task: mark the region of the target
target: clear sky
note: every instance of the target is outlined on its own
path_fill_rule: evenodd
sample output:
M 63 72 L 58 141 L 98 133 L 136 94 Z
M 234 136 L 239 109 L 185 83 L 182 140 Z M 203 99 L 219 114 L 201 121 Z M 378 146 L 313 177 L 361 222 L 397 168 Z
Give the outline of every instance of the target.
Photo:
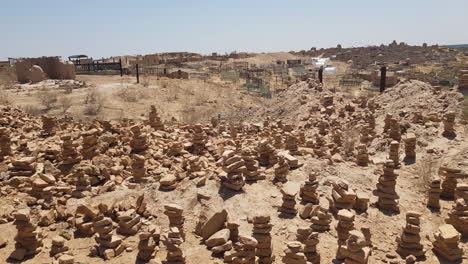
M 389 0 L 385 1 L 367 0 L 216 0 L 72 0 L 2 0 L 0 11 L 0 59 L 7 57 L 23 57 L 84 54 L 97 58 L 118 55 L 128 55 L 175 51 L 187 51 L 203 53 L 240 51 L 261 52 L 300 50 L 315 47 L 331 47 L 341 43 L 343 47 L 387 44 L 394 40 L 415 44 L 460 44 L 468 43 L 468 0 Z

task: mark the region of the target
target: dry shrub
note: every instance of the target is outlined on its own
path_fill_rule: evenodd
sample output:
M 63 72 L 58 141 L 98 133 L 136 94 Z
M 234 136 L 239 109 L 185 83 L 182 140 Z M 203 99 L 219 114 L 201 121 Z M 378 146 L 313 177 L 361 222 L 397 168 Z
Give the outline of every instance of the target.
M 57 91 L 49 90 L 42 90 L 44 91 L 39 91 L 38 94 L 39 103 L 46 108 L 45 109 L 45 110 L 49 110 L 57 103 L 58 99 L 58 93 Z
M 141 81 L 142 82 L 140 82 L 142 86 L 146 88 L 149 87 L 150 83 L 150 79 L 149 75 L 146 74 L 142 76 Z
M 142 91 L 135 86 L 128 86 L 121 88 L 117 91 L 116 95 L 120 98 L 125 102 L 138 102 L 144 95 Z
M 425 191 L 429 186 L 433 176 L 437 173 L 437 169 L 438 165 L 436 161 L 433 159 L 432 155 L 427 155 L 419 160 L 417 164 L 416 170 L 416 174 L 417 174 L 421 184 L 417 184 L 421 191 Z
M 43 112 L 40 108 L 35 105 L 28 104 L 21 107 L 23 110 L 25 112 L 31 115 L 41 115 Z
M 2 89 L 1 91 L 0 89 L 0 105 L 11 105 L 12 103 L 12 101 L 8 92 Z
M 66 113 L 68 110 L 72 105 L 72 98 L 70 96 L 66 96 L 64 95 L 58 98 L 58 104 L 59 104 L 61 108 L 63 113 Z
M 95 88 L 91 88 L 88 92 L 85 98 L 85 103 L 84 114 L 87 115 L 96 115 L 100 113 L 104 105 L 105 99 L 104 95 Z

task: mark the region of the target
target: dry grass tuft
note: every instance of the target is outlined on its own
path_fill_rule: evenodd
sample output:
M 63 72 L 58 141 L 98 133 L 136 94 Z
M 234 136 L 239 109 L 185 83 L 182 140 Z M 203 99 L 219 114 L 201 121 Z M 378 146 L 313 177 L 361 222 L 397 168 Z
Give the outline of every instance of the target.
M 58 92 L 53 90 L 49 90 L 43 89 L 43 90 L 38 92 L 38 96 L 39 102 L 45 109 L 46 111 L 52 109 L 55 104 L 57 103 L 58 99 Z
M 44 111 L 42 110 L 38 107 L 35 105 L 29 104 L 21 107 L 25 112 L 31 115 L 39 115 L 43 114 Z
M 128 86 L 120 88 L 116 93 L 117 96 L 125 102 L 131 102 L 135 103 L 140 101 L 141 99 L 145 97 L 145 93 L 142 89 L 135 85 L 130 85 L 132 86 Z
M 61 108 L 63 113 L 66 113 L 70 107 L 71 107 L 73 102 L 71 96 L 62 95 L 62 96 L 58 98 L 58 104 L 59 104 Z
M 91 88 L 88 92 L 85 98 L 85 102 L 84 114 L 86 115 L 90 115 L 94 116 L 99 114 L 102 110 L 105 102 L 105 98 L 104 95 L 95 88 Z
M 438 164 L 434 159 L 432 155 L 427 155 L 418 161 L 416 169 L 416 173 L 420 182 L 417 187 L 422 191 L 426 191 L 433 177 L 437 172 Z

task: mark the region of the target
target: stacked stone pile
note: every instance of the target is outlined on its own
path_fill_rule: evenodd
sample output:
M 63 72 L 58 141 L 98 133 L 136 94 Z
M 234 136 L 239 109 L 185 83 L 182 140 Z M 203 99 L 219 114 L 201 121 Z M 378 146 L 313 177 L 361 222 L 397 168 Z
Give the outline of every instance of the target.
M 416 257 L 424 257 L 425 253 L 424 247 L 421 242 L 421 238 L 420 234 L 421 230 L 421 225 L 420 221 L 421 213 L 412 211 L 411 211 L 406 214 L 406 225 L 403 229 L 402 237 L 397 240 L 398 244 L 398 248 L 397 251 L 401 256 L 406 258 L 407 256 L 412 255 Z
M 193 132 L 191 141 L 192 145 L 192 152 L 195 153 L 199 153 L 203 152 L 206 148 L 208 137 L 201 124 L 195 124 L 193 128 Z
M 44 159 L 51 161 L 55 161 L 58 160 L 61 152 L 60 146 L 55 144 L 48 144 L 45 148 L 44 155 Z
M 169 156 L 180 156 L 184 155 L 188 153 L 184 148 L 184 143 L 180 141 L 172 141 L 174 142 L 170 142 L 165 150 L 165 154 Z
M 61 136 L 62 143 L 61 148 L 61 154 L 62 164 L 66 165 L 70 165 L 79 163 L 81 159 L 76 147 L 73 142 L 72 135 L 70 134 L 66 134 Z
M 266 178 L 264 174 L 262 174 L 259 170 L 259 162 L 255 159 L 257 159 L 257 152 L 252 148 L 245 148 L 242 152 L 242 157 L 244 161 L 244 163 L 246 167 L 246 171 L 244 172 L 245 180 L 250 182 L 255 181 L 262 180 Z
M 271 234 L 272 228 L 272 224 L 270 224 L 270 215 L 260 213 L 253 217 L 253 236 L 257 241 L 256 251 L 256 255 L 258 258 L 258 264 L 269 264 L 273 263 L 274 259 L 273 255 L 272 238 Z
M 46 116 L 42 116 L 42 135 L 47 136 L 51 136 L 55 134 L 56 125 L 57 125 L 55 118 Z
M 236 251 L 232 257 L 233 258 L 227 259 L 225 257 L 225 262 L 231 262 L 234 264 L 257 264 L 258 262 L 256 255 L 256 248 L 258 243 L 256 239 L 253 237 L 240 235 L 238 241 L 235 245 L 235 247 Z
M 441 186 L 441 181 L 439 177 L 432 179 L 429 188 L 428 193 L 428 197 L 427 206 L 434 209 L 440 209 L 440 195 L 442 191 Z
M 164 191 L 170 191 L 176 189 L 178 185 L 177 177 L 174 174 L 170 173 L 166 173 L 159 181 L 160 185 L 160 189 Z
M 97 255 L 107 260 L 108 260 L 119 255 L 124 251 L 125 247 L 122 243 L 122 239 L 116 235 L 113 234 L 113 224 L 112 219 L 101 214 L 100 214 L 93 219 L 93 227 L 97 235 L 95 238 L 97 245 L 93 250 Z
M 332 197 L 330 204 L 330 209 L 331 209 L 333 213 L 337 213 L 339 210 L 344 209 L 352 209 L 354 206 L 356 199 L 356 195 L 355 191 L 350 188 L 348 182 L 344 180 L 340 180 L 337 182 L 333 182 Z
M 59 258 L 61 255 L 69 250 L 69 248 L 66 244 L 65 246 L 66 240 L 64 237 L 60 236 L 56 236 L 52 238 L 52 245 L 50 251 L 50 256 L 52 256 L 56 258 Z
M 369 157 L 366 145 L 364 144 L 359 144 L 357 147 L 357 154 L 356 159 L 357 165 L 362 166 L 367 166 L 369 162 Z
M 179 264 L 183 264 L 186 263 L 185 255 L 184 254 L 181 248 L 181 246 L 184 240 L 183 239 L 180 230 L 176 227 L 170 227 L 170 229 L 167 236 L 163 241 L 167 249 L 167 253 L 166 258 L 167 263 Z
M 390 148 L 389 155 L 388 159 L 392 160 L 396 168 L 397 168 L 400 166 L 399 149 L 399 142 L 394 140 L 390 144 Z
M 442 178 L 442 191 L 440 196 L 447 199 L 454 199 L 455 195 L 455 190 L 457 186 L 457 179 L 461 179 L 467 176 L 467 174 L 463 172 L 462 171 L 461 169 L 453 167 L 449 165 L 443 164 L 439 169 L 438 173 L 441 178 Z
M 275 181 L 284 183 L 287 182 L 287 176 L 290 168 L 289 165 L 284 156 L 278 156 L 278 161 L 274 166 L 274 179 Z
M 277 134 L 274 135 L 274 142 L 273 144 L 274 148 L 279 149 L 283 148 L 283 139 L 282 134 L 277 133 Z
M 367 194 L 361 191 L 357 191 L 356 194 L 356 201 L 353 208 L 357 211 L 361 211 L 362 212 L 367 211 L 368 207 L 369 200 L 370 200 Z
M 145 157 L 141 155 L 135 154 L 133 154 L 132 157 L 132 166 L 131 164 L 132 170 L 133 180 L 137 183 L 144 183 L 146 180 L 146 178 Z
M 235 191 L 240 191 L 245 184 L 245 182 L 243 174 L 246 170 L 245 163 L 242 156 L 238 155 L 236 151 L 230 150 L 226 150 L 222 155 L 222 168 L 226 175 L 223 175 L 221 179 L 224 186 Z
M 81 155 L 82 153 L 82 158 L 86 160 L 90 160 L 98 154 L 97 150 L 98 150 L 98 136 L 99 131 L 96 129 L 92 129 L 81 133 L 82 138 L 83 136 Z
M 304 253 L 303 252 L 302 243 L 298 241 L 287 242 L 287 247 L 284 251 L 284 255 L 285 255 L 282 260 L 282 263 L 287 264 L 307 264 L 307 260 Z
M 279 211 L 286 214 L 290 214 L 295 215 L 297 214 L 296 203 L 295 199 L 297 194 L 296 186 L 292 184 L 285 184 L 281 190 L 282 196 L 283 194 L 282 200 L 282 204 L 280 208 L 279 207 Z
M 70 177 L 74 183 L 74 189 L 72 192 L 72 196 L 76 198 L 82 198 L 89 195 L 90 194 L 92 189 L 91 184 L 91 180 L 83 168 L 77 168 L 72 174 Z
M 0 127 L 0 161 L 2 161 L 6 158 L 5 157 L 11 154 L 11 143 L 10 134 L 7 128 L 3 127 Z
M 301 241 L 304 245 L 304 254 L 308 263 L 315 264 L 320 264 L 320 255 L 317 250 L 317 246 L 319 242 L 319 233 L 315 232 L 311 232 L 311 233 L 307 235 L 303 241 Z
M 140 229 L 142 226 L 141 220 L 141 216 L 136 213 L 135 209 L 129 209 L 129 210 L 117 213 L 117 218 L 118 224 L 117 233 L 127 236 L 131 236 L 137 234 Z
M 330 230 L 330 225 L 332 221 L 332 216 L 330 212 L 329 204 L 328 203 L 320 202 L 320 205 L 317 206 L 315 212 L 311 213 L 312 217 L 311 218 L 312 225 L 311 226 L 312 230 L 318 232 L 322 232 Z
M 308 178 L 302 186 L 301 185 L 300 192 L 300 198 L 301 196 L 303 202 L 317 204 L 319 203 L 319 200 L 317 192 L 318 184 L 317 176 L 317 172 L 310 172 Z
M 133 136 L 130 142 L 130 146 L 132 150 L 133 153 L 142 153 L 148 149 L 148 137 L 146 133 L 142 132 L 140 126 L 136 125 L 132 127 L 131 128 L 132 136 Z
M 158 227 L 154 225 L 151 225 L 143 231 L 139 233 L 139 237 L 138 250 L 137 258 L 143 261 L 149 262 L 155 256 L 159 249 L 160 237 L 160 231 Z
M 35 158 L 33 157 L 25 157 L 21 158 L 18 158 L 11 160 L 12 166 L 9 172 L 10 176 L 13 177 L 17 176 L 22 177 L 29 177 L 33 175 L 36 171 L 36 165 Z
M 298 142 L 297 138 L 293 134 L 289 133 L 286 134 L 285 143 L 285 149 L 288 150 L 291 155 L 300 155 L 300 152 L 298 146 Z
M 384 166 L 383 171 L 383 175 L 379 176 L 379 181 L 377 184 L 377 188 L 374 192 L 374 195 L 378 196 L 377 207 L 383 210 L 388 210 L 396 212 L 400 211 L 399 210 L 399 206 L 398 201 L 399 197 L 395 189 L 396 184 L 396 180 L 398 176 L 394 171 L 395 167 L 392 160 L 386 160 Z
M 21 261 L 27 257 L 37 255 L 35 254 L 39 253 L 43 244 L 42 242 L 43 238 L 42 231 L 38 227 L 34 220 L 32 219 L 31 214 L 29 209 L 20 209 L 14 216 L 15 221 L 13 223 L 18 231 L 15 237 L 15 250 L 11 253 L 10 258 L 19 261 Z
M 413 133 L 408 133 L 404 139 L 405 147 L 405 160 L 416 160 L 416 143 L 417 145 L 416 135 Z
M 455 112 L 451 111 L 448 111 L 444 116 L 443 121 L 444 127 L 443 136 L 448 137 L 455 137 L 456 135 L 455 128 L 454 130 L 455 122 L 455 116 L 456 116 Z
M 354 222 L 355 216 L 354 214 L 351 210 L 343 209 L 338 212 L 337 217 L 338 221 L 335 227 L 335 228 L 337 232 L 339 244 L 343 243 L 347 240 L 349 236 L 349 232 L 354 229 Z
M 85 235 L 91 235 L 95 233 L 93 226 L 93 220 L 97 215 L 97 211 L 92 208 L 88 206 L 84 205 L 79 205 L 76 210 L 75 215 L 74 221 L 74 225 L 77 230 L 78 233 Z
M 369 263 L 369 257 L 371 254 L 372 248 L 369 246 L 364 234 L 360 231 L 356 230 L 349 231 L 349 236 L 345 243 L 339 246 L 337 258 L 338 259 L 344 260 L 344 263 L 355 264 L 365 264 Z
M 267 139 L 264 139 L 260 141 L 258 145 L 257 150 L 259 157 L 258 157 L 260 165 L 270 167 L 268 166 L 272 166 L 277 163 L 278 159 L 275 147 L 272 146 Z
M 401 138 L 401 134 L 400 125 L 397 119 L 395 118 L 393 118 L 389 120 L 389 137 L 398 142 L 400 142 Z
M 464 237 L 468 236 L 468 184 L 458 184 L 455 194 L 456 201 L 448 215 L 449 218 L 445 221 L 449 224 L 453 225 Z
M 183 215 L 183 208 L 180 206 L 176 204 L 167 204 L 164 206 L 164 210 L 165 208 L 164 214 L 168 216 L 169 220 L 169 227 L 176 227 L 181 236 L 182 239 L 185 239 L 184 224 L 185 219 Z
M 460 243 L 461 235 L 451 224 L 446 224 L 439 227 L 438 231 L 434 235 L 434 240 L 433 244 L 434 248 L 434 251 L 440 255 L 444 258 L 450 261 L 457 261 L 462 260 L 464 252 L 463 253 L 463 248 L 460 247 Z
M 162 130 L 164 129 L 164 125 L 160 118 L 155 106 L 153 105 L 150 106 L 149 119 L 149 123 L 151 127 L 157 130 Z
M 459 84 L 459 89 L 468 89 L 468 70 L 461 70 L 459 76 L 458 80 Z

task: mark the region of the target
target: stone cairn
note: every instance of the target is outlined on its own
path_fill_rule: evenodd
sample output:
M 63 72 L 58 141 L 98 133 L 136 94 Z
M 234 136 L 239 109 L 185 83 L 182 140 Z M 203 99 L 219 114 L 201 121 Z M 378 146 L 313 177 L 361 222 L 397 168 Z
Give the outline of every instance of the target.
M 298 139 L 293 134 L 289 133 L 286 134 L 285 143 L 285 149 L 288 150 L 291 155 L 300 155 L 300 152 L 298 146 Z
M 332 221 L 332 216 L 330 212 L 329 205 L 328 203 L 323 203 L 321 202 L 316 208 L 315 212 L 311 213 L 314 215 L 311 218 L 312 225 L 311 226 L 312 230 L 316 232 L 324 232 L 330 230 L 330 225 Z
M 234 244 L 234 247 L 236 251 L 232 259 L 232 263 L 235 264 L 254 264 L 258 263 L 256 256 L 256 250 L 258 242 L 257 241 L 254 237 L 246 236 L 240 235 L 242 236 L 239 236 L 238 242 Z
M 189 178 L 192 179 L 202 176 L 203 174 L 202 170 L 204 168 L 202 159 L 200 159 L 200 156 L 190 156 L 186 161 L 186 170 L 187 168 Z
M 15 238 L 15 250 L 11 253 L 10 258 L 16 260 L 21 261 L 25 258 L 29 256 L 33 256 L 40 252 L 41 248 L 43 244 L 42 241 L 43 237 L 42 232 L 38 227 L 34 220 L 31 217 L 30 210 L 27 208 L 18 210 L 14 216 L 15 220 L 13 224 L 14 224 L 18 232 Z
M 458 78 L 459 85 L 459 89 L 468 89 L 468 70 L 460 70 L 460 72 Z
M 61 137 L 62 142 L 61 149 L 61 154 L 62 164 L 66 165 L 70 165 L 79 163 L 80 161 L 80 156 L 73 142 L 71 134 L 66 134 L 62 136 Z
M 450 224 L 446 224 L 439 227 L 438 231 L 434 235 L 434 239 L 433 246 L 434 246 L 433 250 L 444 258 L 450 261 L 455 261 L 462 260 L 464 254 L 463 250 L 459 245 L 461 237 L 460 233 Z
M 384 166 L 383 170 L 383 174 L 379 178 L 379 183 L 377 183 L 377 190 L 374 191 L 374 195 L 378 196 L 377 207 L 383 210 L 388 210 L 392 211 L 399 212 L 399 206 L 398 201 L 399 197 L 395 189 L 396 184 L 396 180 L 398 176 L 394 171 L 395 168 L 392 160 L 386 160 Z
M 368 207 L 369 200 L 370 200 L 367 194 L 361 191 L 357 191 L 356 194 L 356 200 L 353 208 L 357 211 L 363 212 L 367 211 Z
M 266 214 L 262 214 L 260 213 L 253 217 L 253 236 L 257 241 L 256 251 L 256 255 L 258 258 L 258 264 L 270 264 L 274 262 L 274 258 L 272 255 L 273 251 L 272 244 L 272 235 L 271 237 L 272 224 L 270 224 L 270 216 Z
M 416 159 L 416 142 L 417 144 L 416 135 L 413 133 L 408 133 L 404 139 L 405 147 L 405 160 L 415 161 Z
M 429 208 L 438 209 L 436 210 L 440 209 L 440 195 L 442 191 L 441 186 L 441 181 L 438 177 L 431 180 L 430 187 L 428 193 L 428 198 L 427 205 Z
M 168 173 L 165 175 L 159 180 L 160 184 L 160 190 L 167 191 L 175 190 L 177 188 L 178 184 L 177 177 L 172 173 Z
M 131 130 L 133 137 L 130 142 L 130 146 L 132 150 L 133 153 L 142 153 L 148 149 L 148 143 L 147 134 L 141 131 L 141 130 L 140 126 L 136 125 L 132 127 L 131 126 Z
M 226 224 L 226 227 L 229 229 L 230 233 L 229 240 L 235 243 L 238 241 L 239 237 L 239 227 L 240 225 L 237 219 L 231 218 L 229 218 Z
M 456 201 L 448 215 L 450 217 L 445 221 L 449 224 L 453 225 L 464 237 L 468 237 L 468 184 L 458 184 L 455 195 Z
M 52 256 L 56 258 L 56 259 L 60 257 L 61 255 L 69 250 L 69 247 L 65 245 L 66 241 L 66 240 L 64 237 L 60 236 L 56 236 L 52 238 L 52 245 L 50 251 L 50 256 Z
M 180 264 L 185 264 L 186 262 L 184 254 L 181 248 L 181 244 L 182 244 L 184 240 L 183 239 L 180 230 L 176 227 L 170 227 L 167 237 L 165 237 L 164 241 L 163 241 L 167 249 L 167 253 L 166 258 L 167 263 Z
M 5 157 L 11 154 L 11 142 L 10 135 L 8 131 L 5 127 L 0 127 L 0 161 L 3 161 Z
M 444 127 L 443 136 L 448 137 L 456 137 L 456 133 L 454 128 L 455 122 L 455 112 L 451 111 L 448 111 L 444 116 L 443 121 Z
M 168 204 L 164 205 L 164 210 L 165 208 L 164 214 L 168 216 L 169 220 L 169 226 L 170 228 L 174 227 L 178 229 L 178 232 L 183 240 L 185 239 L 184 224 L 185 219 L 183 215 L 183 208 L 180 206 L 176 204 Z
M 310 172 L 308 178 L 302 186 L 301 185 L 300 192 L 300 198 L 301 196 L 303 202 L 317 204 L 319 203 L 319 200 L 317 192 L 318 184 L 317 176 L 317 172 Z
M 137 234 L 140 229 L 142 226 L 141 220 L 141 216 L 136 213 L 135 209 L 129 209 L 129 210 L 117 213 L 117 218 L 118 224 L 117 233 L 127 236 L 131 236 Z
M 237 191 L 241 190 L 245 184 L 243 174 L 246 170 L 245 163 L 242 156 L 238 155 L 236 151 L 230 150 L 226 150 L 222 155 L 222 169 L 226 174 L 221 177 L 222 182 L 223 186 L 232 190 Z
M 457 186 L 457 179 L 463 176 L 463 174 L 461 170 L 457 168 L 450 167 L 443 165 L 439 168 L 438 172 L 439 176 L 443 179 L 442 184 L 442 191 L 440 195 L 442 197 L 448 199 L 454 199 L 455 194 L 455 190 Z
M 149 119 L 149 125 L 154 129 L 158 130 L 162 130 L 164 129 L 164 125 L 160 118 L 155 106 L 153 105 L 150 106 Z
M 259 162 L 255 159 L 257 159 L 257 153 L 254 149 L 250 148 L 245 148 L 242 152 L 242 157 L 244 161 L 244 163 L 246 167 L 246 171 L 244 172 L 245 180 L 249 182 L 252 182 L 265 179 L 265 175 L 261 174 L 259 170 Z
M 98 214 L 93 220 L 93 225 L 94 231 L 98 234 L 95 238 L 97 245 L 92 251 L 92 252 L 105 259 L 108 260 L 121 254 L 125 248 L 122 243 L 122 239 L 117 236 L 113 234 L 113 223 L 111 218 L 106 217 L 102 214 Z
M 339 210 L 344 209 L 352 209 L 354 206 L 356 199 L 356 193 L 349 187 L 349 183 L 347 181 L 343 180 L 339 180 L 338 182 L 334 182 L 332 183 L 333 187 L 332 192 L 332 198 L 330 201 L 330 208 L 331 210 L 334 214 L 338 212 Z
M 307 264 L 306 256 L 303 252 L 302 245 L 302 243 L 298 241 L 287 242 L 287 247 L 284 251 L 285 256 L 283 257 L 282 262 L 282 263 L 287 264 Z
M 79 205 L 76 210 L 75 215 L 74 221 L 74 225 L 77 230 L 78 233 L 89 236 L 95 233 L 94 229 L 93 228 L 93 219 L 97 216 L 97 212 L 91 207 L 84 205 Z
M 35 158 L 33 157 L 23 157 L 25 158 L 13 159 L 12 161 L 12 165 L 13 165 L 9 172 L 10 176 L 13 177 L 17 176 L 22 177 L 28 177 L 32 176 L 35 172 L 36 171 L 36 167 Z
M 388 159 L 392 160 L 396 168 L 398 168 L 400 165 L 399 152 L 399 145 L 400 145 L 398 141 L 393 140 L 390 144 L 390 148 L 389 155 Z
M 295 215 L 297 214 L 296 203 L 295 199 L 297 194 L 297 191 L 294 185 L 290 184 L 285 184 L 281 190 L 282 196 L 283 194 L 282 200 L 282 204 L 280 208 L 279 209 L 280 212 L 287 214 Z
M 356 161 L 358 166 L 367 166 L 369 162 L 369 157 L 366 145 L 364 144 L 359 144 L 357 147 L 357 154 Z
M 412 211 L 411 211 L 406 214 L 406 225 L 403 229 L 403 234 L 402 232 L 401 238 L 397 239 L 398 247 L 397 251 L 401 256 L 405 258 L 410 255 L 417 257 L 422 257 L 426 254 L 423 246 L 421 242 L 421 238 L 420 234 L 421 230 L 421 226 L 420 221 L 421 213 Z
M 131 163 L 133 178 L 134 182 L 139 183 L 144 183 L 146 180 L 146 178 L 145 157 L 141 155 L 135 154 L 133 154 L 132 157 L 132 165 Z
M 354 214 L 351 210 L 343 209 L 338 212 L 337 217 L 338 221 L 335 227 L 336 231 L 337 231 L 338 239 L 339 244 L 343 244 L 348 238 L 349 236 L 349 232 L 354 229 L 354 222 L 355 216 Z
M 279 149 L 283 148 L 283 141 L 282 134 L 278 133 L 274 135 L 274 142 L 273 144 L 274 148 Z
M 274 166 L 274 179 L 276 182 L 280 182 L 284 183 L 287 182 L 287 176 L 290 168 L 289 164 L 286 160 L 284 156 L 278 156 L 278 161 Z
M 90 160 L 98 154 L 97 152 L 98 146 L 98 132 L 100 132 L 96 129 L 92 129 L 81 133 L 82 138 L 83 137 L 82 145 L 82 149 L 81 153 L 84 160 Z
M 55 134 L 56 122 L 55 118 L 51 117 L 43 116 L 41 117 L 42 121 L 42 135 L 45 136 L 51 136 Z
M 396 141 L 400 142 L 401 138 L 401 134 L 400 125 L 397 119 L 395 118 L 391 118 L 389 121 L 389 137 Z
M 86 196 L 92 191 L 91 182 L 90 176 L 86 174 L 84 169 L 82 168 L 78 168 L 72 173 L 71 178 L 74 182 L 75 187 L 73 191 L 72 192 L 72 196 L 76 198 L 82 198 Z
M 344 263 L 355 264 L 365 264 L 369 263 L 369 258 L 372 249 L 364 234 L 358 230 L 351 230 L 349 234 L 348 238 L 345 243 L 339 246 L 337 259 L 344 259 Z
M 318 237 L 319 233 L 315 232 L 312 232 L 312 229 L 308 226 L 304 227 L 298 227 L 297 232 L 297 238 L 296 236 L 297 241 L 299 241 L 304 244 L 304 248 L 303 251 L 306 258 L 309 263 L 315 264 L 319 264 L 320 262 L 320 255 L 317 251 L 317 246 L 319 242 Z
M 200 124 L 196 124 L 193 128 L 193 135 L 191 141 L 192 145 L 193 153 L 200 153 L 204 151 L 206 147 L 207 139 L 208 139 L 207 135 L 203 129 L 202 125 Z
M 139 233 L 139 237 L 138 250 L 137 258 L 143 261 L 148 262 L 155 256 L 159 249 L 160 237 L 160 232 L 159 228 L 155 225 L 151 225 L 143 231 Z
M 259 161 L 260 165 L 269 167 L 272 166 L 277 163 L 278 159 L 275 147 L 274 147 L 270 144 L 268 139 L 265 139 L 261 141 L 260 140 L 257 150 L 259 157 Z

